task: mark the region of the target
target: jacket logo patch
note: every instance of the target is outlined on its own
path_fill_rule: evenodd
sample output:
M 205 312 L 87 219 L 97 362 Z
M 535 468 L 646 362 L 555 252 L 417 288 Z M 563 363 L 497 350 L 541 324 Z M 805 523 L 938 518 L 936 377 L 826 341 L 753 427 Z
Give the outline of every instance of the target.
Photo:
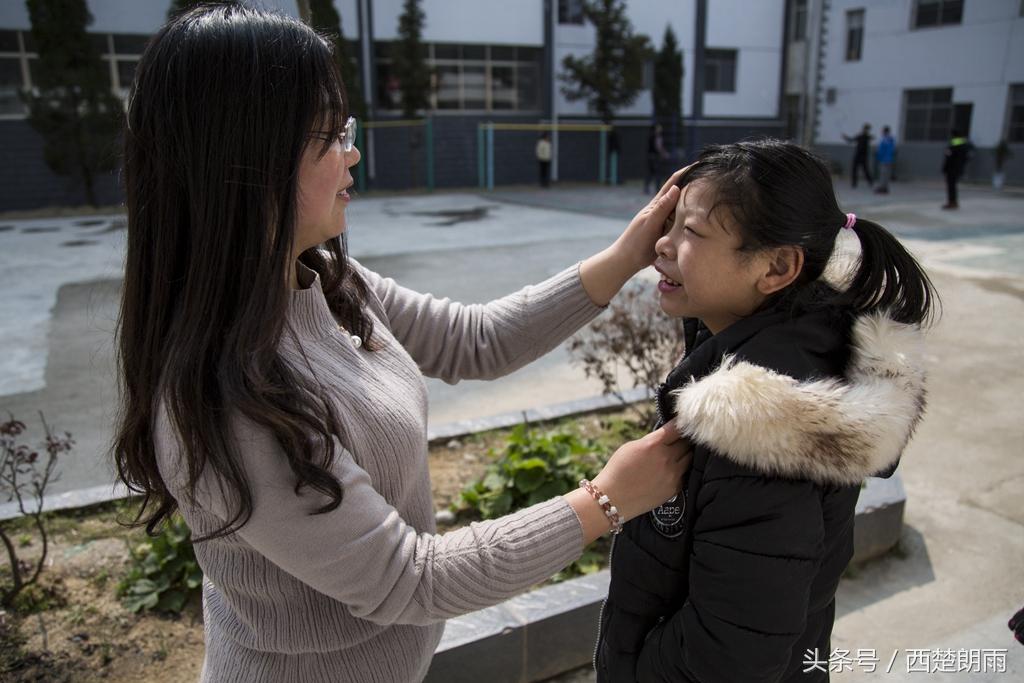
M 650 512 L 651 521 L 656 530 L 662 535 L 668 538 L 676 538 L 684 532 L 684 526 L 686 502 L 686 496 L 685 491 L 678 494 Z

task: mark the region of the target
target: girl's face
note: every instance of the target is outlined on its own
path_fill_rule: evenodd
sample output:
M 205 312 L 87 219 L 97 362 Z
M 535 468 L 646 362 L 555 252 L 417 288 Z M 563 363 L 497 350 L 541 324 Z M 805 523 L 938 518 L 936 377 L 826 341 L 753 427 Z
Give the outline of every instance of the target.
M 323 139 L 315 134 L 310 137 L 303 153 L 299 166 L 295 255 L 337 237 L 345 231 L 345 211 L 350 199 L 347 189 L 354 183 L 350 170 L 361 158 L 360 152 L 353 146 L 350 152 L 345 152 L 339 140 L 334 140 L 325 155 L 321 156 Z
M 766 297 L 758 290 L 758 282 L 764 272 L 764 260 L 759 254 L 741 253 L 739 249 L 742 243 L 739 227 L 726 208 L 710 212 L 716 196 L 707 180 L 698 179 L 684 187 L 675 210 L 666 223 L 666 232 L 657 242 L 655 267 L 663 277 L 658 286 L 661 309 L 672 317 L 693 317 L 701 319 L 712 333 L 716 333 L 757 310 Z

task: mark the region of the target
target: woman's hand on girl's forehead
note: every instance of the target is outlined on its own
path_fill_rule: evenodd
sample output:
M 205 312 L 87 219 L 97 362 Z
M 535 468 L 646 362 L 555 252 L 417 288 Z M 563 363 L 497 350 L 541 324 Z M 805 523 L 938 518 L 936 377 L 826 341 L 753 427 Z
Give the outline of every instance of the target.
M 685 172 L 695 164 L 691 164 L 674 172 L 661 188 L 655 196 L 655 198 L 659 198 L 669 191 L 670 188 L 676 186 Z

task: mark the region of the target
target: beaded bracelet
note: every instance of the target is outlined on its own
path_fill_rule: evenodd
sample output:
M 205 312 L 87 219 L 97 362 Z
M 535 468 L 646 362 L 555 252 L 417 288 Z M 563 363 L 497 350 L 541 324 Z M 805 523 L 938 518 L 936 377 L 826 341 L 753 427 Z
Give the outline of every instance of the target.
M 615 535 L 619 534 L 623 528 L 623 520 L 616 507 L 612 505 L 610 499 L 595 485 L 587 479 L 580 479 L 579 487 L 582 488 L 595 499 L 602 509 L 611 524 L 611 533 Z

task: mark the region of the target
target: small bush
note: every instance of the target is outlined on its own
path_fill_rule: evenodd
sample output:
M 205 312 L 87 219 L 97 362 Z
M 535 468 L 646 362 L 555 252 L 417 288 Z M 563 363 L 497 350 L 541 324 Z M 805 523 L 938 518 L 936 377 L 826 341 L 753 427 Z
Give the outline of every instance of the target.
M 127 574 L 119 583 L 117 591 L 127 609 L 133 612 L 144 610 L 163 612 L 180 613 L 189 599 L 198 594 L 202 583 L 202 573 L 195 556 L 190 531 L 182 518 L 175 516 L 164 527 L 159 535 L 130 549 L 131 565 Z
M 607 450 L 595 441 L 581 438 L 575 433 L 564 428 L 540 432 L 531 429 L 525 422 L 513 429 L 503 450 L 490 449 L 487 455 L 498 458 L 487 469 L 483 478 L 467 486 L 461 493 L 461 512 L 471 511 L 486 519 L 492 519 L 566 493 L 576 488 L 580 479 L 594 477 L 608 458 Z M 579 559 L 554 576 L 552 581 L 557 582 L 595 572 L 604 566 L 607 556 L 607 546 L 599 542 L 585 551 Z
M 609 306 L 609 313 L 600 317 L 571 339 L 569 346 L 572 363 L 582 366 L 586 376 L 600 380 L 605 394 L 611 394 L 627 406 L 624 394 L 626 387 L 620 383 L 620 375 L 625 374 L 633 388 L 643 387 L 653 399 L 662 381 L 683 355 L 684 335 L 682 319 L 669 317 L 662 312 L 656 300 L 643 287 L 631 286 L 622 290 Z M 653 428 L 658 418 L 654 400 L 647 400 L 630 406 L 636 413 L 641 426 L 645 431 Z
M 513 429 L 502 452 L 488 451 L 489 456 L 499 458 L 488 467 L 484 477 L 466 487 L 461 494 L 462 510 L 473 510 L 485 519 L 497 518 L 510 512 L 564 494 L 577 487 L 581 478 L 594 476 L 603 464 L 604 457 L 598 453 L 600 449 L 594 442 L 582 439 L 570 431 L 551 431 L 540 433 L 523 424 Z
M 43 439 L 38 447 L 33 447 L 24 436 L 27 426 L 12 416 L 0 424 L 0 499 L 15 502 L 22 517 L 0 521 L 0 541 L 6 549 L 9 571 L 9 583 L 6 572 L 0 578 L 0 607 L 15 607 L 21 592 L 36 585 L 48 557 L 49 531 L 43 509 L 44 501 L 48 486 L 58 478 L 56 468 L 59 458 L 73 450 L 74 442 L 69 433 L 60 435 L 51 430 L 41 411 L 39 415 L 43 430 Z M 27 562 L 19 558 L 13 535 L 27 522 L 39 533 L 40 551 L 34 561 Z M 33 536 L 23 533 L 18 537 L 18 546 L 25 547 L 31 545 Z M 28 605 L 35 605 L 37 596 L 21 602 Z

